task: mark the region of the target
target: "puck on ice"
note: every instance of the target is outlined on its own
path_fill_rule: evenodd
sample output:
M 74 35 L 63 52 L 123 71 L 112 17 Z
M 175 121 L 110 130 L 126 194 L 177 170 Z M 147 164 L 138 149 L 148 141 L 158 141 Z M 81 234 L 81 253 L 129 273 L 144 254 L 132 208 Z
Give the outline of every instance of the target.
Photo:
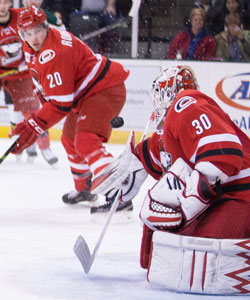
M 113 118 L 110 122 L 111 126 L 113 127 L 111 128 L 118 128 L 122 126 L 123 126 L 124 122 L 123 118 L 121 117 L 117 117 Z

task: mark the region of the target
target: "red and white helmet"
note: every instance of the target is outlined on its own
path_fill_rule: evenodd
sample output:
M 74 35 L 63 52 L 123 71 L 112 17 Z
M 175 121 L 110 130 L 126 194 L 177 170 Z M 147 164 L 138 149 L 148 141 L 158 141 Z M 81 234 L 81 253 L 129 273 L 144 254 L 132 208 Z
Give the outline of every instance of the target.
M 194 71 L 188 66 L 177 66 L 166 69 L 155 79 L 152 85 L 151 92 L 151 100 L 153 105 L 154 117 L 153 123 L 155 128 L 158 130 L 162 129 L 164 119 L 167 111 L 175 99 L 178 93 L 182 90 L 195 89 L 195 90 L 199 89 L 199 88 Z
M 34 6 L 33 6 L 22 9 L 19 13 L 17 23 L 18 30 L 21 31 L 26 29 L 30 29 L 44 23 L 47 25 L 47 18 L 45 12 L 41 9 Z

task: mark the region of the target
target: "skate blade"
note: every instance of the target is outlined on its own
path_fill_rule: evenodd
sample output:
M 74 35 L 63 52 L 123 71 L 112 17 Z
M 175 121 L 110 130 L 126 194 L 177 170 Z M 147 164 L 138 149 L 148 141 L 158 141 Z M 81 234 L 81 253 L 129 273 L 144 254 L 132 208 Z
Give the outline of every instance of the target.
M 52 164 L 48 164 L 52 167 L 50 168 L 57 170 L 58 168 L 58 162 Z
M 16 162 L 18 163 L 22 162 L 21 161 L 22 154 L 17 154 L 15 155 L 16 157 Z
M 35 157 L 36 156 L 28 156 L 27 159 L 27 163 L 32 164 L 34 163 Z

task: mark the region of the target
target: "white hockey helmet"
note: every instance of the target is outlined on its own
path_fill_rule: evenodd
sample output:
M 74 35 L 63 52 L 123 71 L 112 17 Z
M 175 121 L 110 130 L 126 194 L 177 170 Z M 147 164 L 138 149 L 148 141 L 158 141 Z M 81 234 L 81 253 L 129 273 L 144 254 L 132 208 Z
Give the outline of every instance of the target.
M 182 90 L 195 89 L 195 90 L 199 89 L 199 88 L 194 71 L 188 66 L 178 66 L 176 67 L 172 67 L 161 72 L 160 74 L 154 81 L 151 88 L 151 100 L 153 105 L 154 117 L 153 123 L 155 128 L 158 130 L 162 130 L 163 126 L 163 122 L 165 118 L 167 112 L 169 108 L 175 99 L 178 93 Z

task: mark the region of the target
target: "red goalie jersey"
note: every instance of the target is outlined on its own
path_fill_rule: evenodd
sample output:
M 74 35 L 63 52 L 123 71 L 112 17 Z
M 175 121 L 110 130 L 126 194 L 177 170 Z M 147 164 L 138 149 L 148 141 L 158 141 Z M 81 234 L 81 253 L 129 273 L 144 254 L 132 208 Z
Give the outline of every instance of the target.
M 202 162 L 210 162 L 222 172 L 222 177 L 226 179 L 221 181 L 223 193 L 223 198 L 239 200 L 250 202 L 250 140 L 231 120 L 227 114 L 223 112 L 216 102 L 201 92 L 193 90 L 188 90 L 180 93 L 175 100 L 167 114 L 164 124 L 164 134 L 161 136 L 154 133 L 152 137 L 138 145 L 139 157 L 148 173 L 158 180 L 164 173 L 175 161 L 179 157 L 183 158 L 193 169 L 198 164 Z
M 56 123 L 65 115 L 72 110 L 74 112 L 78 112 L 82 102 L 85 100 L 85 96 L 89 96 L 106 88 L 118 85 L 124 82 L 130 72 L 124 69 L 121 64 L 111 61 L 99 54 L 95 54 L 88 46 L 70 33 L 65 31 L 62 32 L 49 28 L 48 36 L 41 50 L 37 53 L 26 43 L 24 47 L 25 59 L 28 65 L 35 85 L 43 97 L 42 101 L 45 103 L 37 116 L 48 123 L 48 128 L 52 126 Z
M 9 70 L 13 69 L 17 69 L 17 68 L 25 65 L 24 55 L 22 49 L 23 43 L 19 36 L 17 28 L 17 21 L 18 13 L 20 9 L 11 8 L 10 10 L 11 16 L 10 21 L 5 24 L 0 24 L 0 75 L 7 72 Z M 26 78 L 30 76 L 27 70 L 18 73 L 17 75 L 12 75 L 4 77 L 5 79 L 12 80 L 23 78 Z

